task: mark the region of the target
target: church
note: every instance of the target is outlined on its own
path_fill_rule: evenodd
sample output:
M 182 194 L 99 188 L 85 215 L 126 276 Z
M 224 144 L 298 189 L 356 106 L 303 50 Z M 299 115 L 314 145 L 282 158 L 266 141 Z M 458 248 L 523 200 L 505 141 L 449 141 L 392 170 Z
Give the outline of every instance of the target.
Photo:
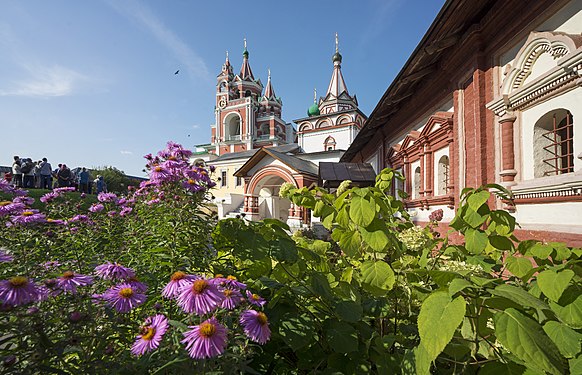
M 269 70 L 266 86 L 253 73 L 245 40 L 240 71 L 235 75 L 228 55 L 217 78 L 216 91 L 215 122 L 211 129 L 211 143 L 196 147 L 199 152 L 193 157 L 205 160 L 214 166 L 219 180 L 214 193 L 219 218 L 243 215 L 250 220 L 273 218 L 281 220 L 296 228 L 310 223 L 312 216 L 301 207 L 296 206 L 286 199 L 278 197 L 280 186 L 287 181 L 298 188 L 318 183 L 319 162 L 338 162 L 358 134 L 368 117 L 358 108 L 357 97 L 349 92 L 341 70 L 342 58 L 336 33 L 335 52 L 332 56 L 332 75 L 325 95 L 318 98 L 314 92 L 313 104 L 307 109 L 307 116 L 294 120 L 296 127 L 282 119 L 283 100 L 275 94 L 273 79 Z
M 566 242 L 572 246 L 582 246 L 582 128 L 578 125 L 582 116 L 582 0 L 491 0 L 487 1 L 447 0 L 421 41 L 377 104 L 364 126 L 341 160 L 347 162 L 369 162 L 381 168 L 390 167 L 397 169 L 406 177 L 406 183 L 397 187 L 408 194 L 404 202 L 418 224 L 426 223 L 434 210 L 442 209 L 444 213 L 443 230 L 455 214 L 462 189 L 492 183 L 500 184 L 513 191 L 513 201 L 491 199 L 490 206 L 510 210 L 520 225 L 515 235 L 521 239 L 534 238 L 546 241 Z

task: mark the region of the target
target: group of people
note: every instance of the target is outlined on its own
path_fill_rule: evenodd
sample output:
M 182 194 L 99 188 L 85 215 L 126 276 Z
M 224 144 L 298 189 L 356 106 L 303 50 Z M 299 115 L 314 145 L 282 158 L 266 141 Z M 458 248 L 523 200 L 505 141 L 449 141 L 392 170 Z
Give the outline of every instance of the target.
M 58 164 L 58 168 L 53 170 L 46 157 L 36 162 L 29 158 L 21 158 L 15 155 L 12 167 L 12 174 L 5 174 L 5 179 L 12 183 L 15 187 L 50 189 L 57 187 L 75 187 L 79 192 L 92 194 L 93 186 L 89 171 L 84 167 L 80 169 L 75 173 L 65 164 Z M 107 192 L 107 187 L 102 176 L 98 175 L 94 182 L 96 193 Z

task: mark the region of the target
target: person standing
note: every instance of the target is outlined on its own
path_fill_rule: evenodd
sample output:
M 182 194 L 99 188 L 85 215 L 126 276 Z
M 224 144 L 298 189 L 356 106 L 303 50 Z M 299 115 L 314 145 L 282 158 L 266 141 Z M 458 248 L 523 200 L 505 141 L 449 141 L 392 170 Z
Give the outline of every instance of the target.
M 22 158 L 21 161 L 21 167 L 20 165 L 22 176 L 23 182 L 22 184 L 24 188 L 34 188 L 34 169 L 35 165 L 31 158 Z
M 14 186 L 18 187 L 22 187 L 22 181 L 21 162 L 19 156 L 14 156 L 14 161 L 12 165 L 12 172 L 14 184 Z
M 43 161 L 39 160 L 35 162 L 35 165 L 33 169 L 34 179 L 34 187 L 37 188 L 41 188 L 41 180 L 40 169 L 40 165 L 42 162 Z
M 57 179 L 59 188 L 60 187 L 68 187 L 71 181 L 70 182 L 72 175 L 71 170 L 65 165 L 67 164 L 62 164 L 61 167 L 57 173 Z
M 98 194 L 102 192 L 107 192 L 107 186 L 102 175 L 98 175 L 96 181 L 95 179 L 96 187 L 96 194 Z
M 81 172 L 79 174 L 79 181 L 78 179 L 79 187 L 79 191 L 82 193 L 89 193 L 89 188 L 88 190 L 90 175 L 89 177 L 89 172 L 87 171 L 85 167 L 83 167 Z
M 39 186 L 43 189 L 52 189 L 52 167 L 50 163 L 48 162 L 46 157 L 44 157 L 40 166 L 41 185 Z

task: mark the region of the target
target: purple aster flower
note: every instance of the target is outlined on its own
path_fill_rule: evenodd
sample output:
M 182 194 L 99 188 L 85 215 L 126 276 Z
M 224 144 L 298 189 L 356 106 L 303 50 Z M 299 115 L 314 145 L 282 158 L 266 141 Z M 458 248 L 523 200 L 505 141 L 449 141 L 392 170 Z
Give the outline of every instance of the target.
M 100 265 L 95 268 L 97 275 L 105 279 L 129 279 L 135 277 L 135 271 L 130 268 L 124 267 L 117 263 L 113 263 L 107 262 L 107 263 Z
M 215 317 L 209 319 L 196 326 L 190 326 L 191 330 L 183 333 L 185 338 L 180 342 L 185 344 L 190 356 L 195 359 L 211 358 L 219 355 L 223 353 L 226 347 L 227 333 L 227 329 L 218 322 Z
M 117 199 L 117 195 L 113 193 L 110 193 L 100 192 L 97 197 L 97 199 L 101 202 L 115 202 Z
M 130 207 L 123 207 L 119 213 L 119 216 L 124 217 L 131 213 L 133 209 Z
M 220 305 L 220 307 L 228 310 L 231 310 L 235 308 L 241 303 L 241 300 L 245 300 L 244 299 L 242 295 L 238 290 L 230 289 L 224 289 L 222 291 L 224 298 Z
M 100 212 L 104 210 L 104 208 L 103 204 L 93 204 L 89 209 L 89 211 L 95 213 Z
M 141 329 L 141 333 L 137 336 L 136 340 L 131 349 L 132 354 L 138 356 L 158 348 L 159 345 L 164 334 L 168 328 L 168 319 L 163 315 L 159 314 L 152 317 L 147 318 L 144 325 Z
M 55 225 L 64 225 L 67 223 L 63 220 L 59 219 L 55 219 L 47 218 L 46 221 L 47 223 Z
M 150 180 L 155 184 L 159 184 L 163 182 L 168 181 L 171 179 L 171 173 L 165 168 L 159 165 L 154 167 L 153 167 L 150 173 Z
M 65 292 L 68 292 L 72 294 L 76 294 L 78 286 L 86 286 L 92 284 L 93 280 L 92 276 L 77 274 L 71 271 L 66 271 L 62 276 L 57 279 L 57 284 L 59 289 Z
M 60 195 L 59 193 L 55 191 L 50 191 L 52 192 L 49 192 L 40 197 L 40 201 L 44 203 L 48 203 L 59 197 Z
M 218 289 L 216 285 L 201 277 L 188 282 L 180 291 L 177 301 L 178 305 L 187 313 L 195 312 L 199 315 L 203 315 L 216 309 L 223 299 L 223 295 Z
M 266 303 L 265 299 L 256 294 L 254 294 L 247 290 L 246 293 L 248 299 L 251 304 L 261 307 L 265 305 Z
M 262 312 L 260 312 L 253 310 L 246 310 L 241 314 L 240 318 L 240 322 L 243 326 L 244 332 L 251 340 L 260 344 L 265 344 L 270 338 L 271 333 L 266 315 Z
M 11 222 L 14 224 L 24 225 L 42 223 L 46 221 L 46 217 L 37 210 L 31 210 L 27 210 L 20 213 L 19 215 L 11 217 Z
M 139 279 L 135 276 L 127 279 L 126 282 L 131 285 L 133 289 L 141 293 L 145 293 L 145 292 L 147 289 L 148 288 L 146 284 L 139 281 Z
M 0 248 L 0 263 L 5 263 L 13 261 L 14 257 L 6 252 L 6 250 L 2 248 Z
M 59 261 L 53 260 L 55 261 L 48 261 L 41 264 L 41 266 L 47 270 L 53 269 L 56 268 L 61 265 Z
M 241 282 L 239 282 L 235 276 L 230 275 L 226 277 L 226 285 L 237 288 L 242 289 L 246 289 L 247 285 Z
M 8 181 L 3 178 L 1 179 L 0 180 L 0 191 L 7 193 L 10 193 L 13 187 Z
M 81 193 L 80 196 L 80 198 L 84 199 L 85 197 L 86 199 L 86 193 Z
M 209 168 L 210 172 L 214 172 L 216 168 L 214 165 L 210 165 Z
M 122 283 L 109 289 L 103 293 L 102 298 L 108 305 L 114 308 L 119 312 L 126 313 L 145 302 L 146 298 L 145 294 L 141 293 L 135 289 L 128 283 Z
M 191 192 L 199 192 L 204 190 L 206 189 L 202 186 L 198 185 L 197 181 L 191 178 L 187 180 L 183 182 L 182 181 L 182 186 L 186 189 Z
M 22 203 L 16 203 L 9 201 L 4 201 L 0 202 L 0 216 L 5 216 L 11 214 L 18 214 L 22 212 L 26 209 L 26 205 Z
M 31 197 L 25 196 L 23 196 L 25 195 L 14 198 L 13 201 L 15 203 L 22 203 L 26 205 L 31 205 L 34 203 L 35 199 Z
M 62 193 L 69 192 L 73 192 L 77 189 L 74 187 L 61 187 L 53 189 L 53 192 Z
M 170 299 L 176 297 L 180 294 L 181 289 L 185 286 L 189 284 L 197 278 L 193 275 L 189 275 L 181 271 L 177 271 L 172 274 L 170 278 L 170 282 L 163 288 L 162 293 L 163 296 Z
M 9 279 L 0 281 L 0 299 L 4 305 L 11 306 L 18 306 L 41 300 L 45 298 L 45 293 L 36 285 L 25 277 L 21 276 L 17 276 Z
M 110 217 L 115 217 L 117 214 L 117 212 L 115 211 L 110 211 L 106 214 Z
M 156 204 L 160 202 L 160 199 L 155 198 L 145 202 L 146 204 L 150 206 Z

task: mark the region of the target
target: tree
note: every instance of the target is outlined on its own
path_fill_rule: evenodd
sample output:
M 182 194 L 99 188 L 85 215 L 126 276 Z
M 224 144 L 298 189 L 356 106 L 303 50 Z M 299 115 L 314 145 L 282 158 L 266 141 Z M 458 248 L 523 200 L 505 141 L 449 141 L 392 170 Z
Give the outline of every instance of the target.
M 124 172 L 112 166 L 107 166 L 105 167 L 101 167 L 93 168 L 91 171 L 92 178 L 95 178 L 99 175 L 103 176 L 109 192 L 123 193 L 127 191 L 127 186 L 132 185 L 134 186 L 140 183 L 134 179 L 127 177 Z

